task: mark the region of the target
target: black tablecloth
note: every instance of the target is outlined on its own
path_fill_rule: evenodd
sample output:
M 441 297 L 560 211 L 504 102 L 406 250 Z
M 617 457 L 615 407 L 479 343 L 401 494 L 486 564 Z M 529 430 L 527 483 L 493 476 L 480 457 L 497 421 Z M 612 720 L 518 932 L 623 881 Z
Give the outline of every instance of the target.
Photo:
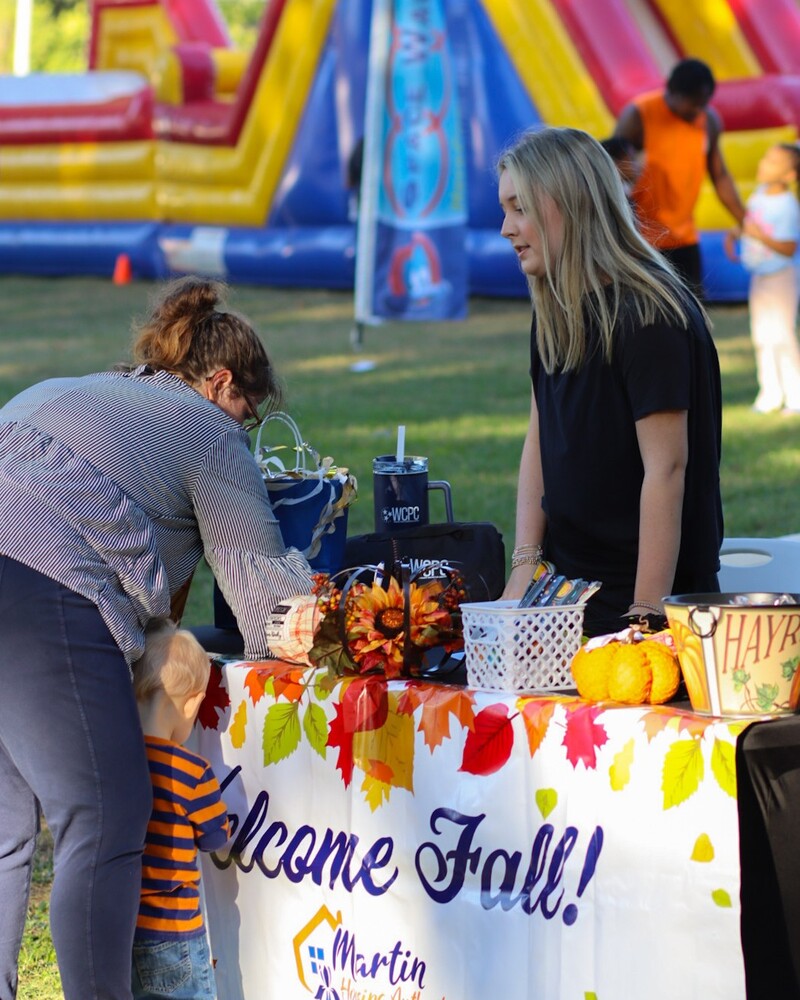
M 744 731 L 737 742 L 736 760 L 740 838 L 742 919 L 741 928 L 746 977 L 747 1000 L 800 1000 L 800 715 L 791 715 L 753 724 Z

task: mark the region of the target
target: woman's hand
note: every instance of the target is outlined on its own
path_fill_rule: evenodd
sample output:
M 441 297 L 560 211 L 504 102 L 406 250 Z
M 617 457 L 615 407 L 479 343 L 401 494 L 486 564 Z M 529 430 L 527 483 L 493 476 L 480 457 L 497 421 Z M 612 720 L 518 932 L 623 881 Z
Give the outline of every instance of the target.
M 535 566 L 528 564 L 523 564 L 512 570 L 508 578 L 505 588 L 501 597 L 502 600 L 517 600 L 521 599 L 532 579 Z

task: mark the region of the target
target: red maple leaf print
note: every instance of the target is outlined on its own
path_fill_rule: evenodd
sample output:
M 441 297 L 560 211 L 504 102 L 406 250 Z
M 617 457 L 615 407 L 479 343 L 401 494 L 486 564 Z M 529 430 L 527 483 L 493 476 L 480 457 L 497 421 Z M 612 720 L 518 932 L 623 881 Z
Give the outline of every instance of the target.
M 591 704 L 578 703 L 573 707 L 567 708 L 566 727 L 563 743 L 567 751 L 567 758 L 575 768 L 580 760 L 588 768 L 596 768 L 596 750 L 607 742 L 608 737 L 604 727 L 594 720 L 604 709 Z
M 343 781 L 347 788 L 351 782 L 353 771 L 353 731 L 346 728 L 344 721 L 344 707 L 342 703 L 334 704 L 335 712 L 335 718 L 331 721 L 326 745 L 332 748 L 340 748 L 335 767 L 341 772 Z
M 388 692 L 386 678 L 382 676 L 368 676 L 355 679 L 347 687 L 342 696 L 343 724 L 348 733 L 373 731 L 380 728 L 385 724 L 388 714 Z
M 487 775 L 497 772 L 508 760 L 512 751 L 514 737 L 512 725 L 513 717 L 509 718 L 507 705 L 500 703 L 483 708 L 475 717 L 473 730 L 467 734 L 461 766 L 458 770 L 477 775 Z
M 198 720 L 204 729 L 218 729 L 220 719 L 230 704 L 230 698 L 228 692 L 223 683 L 223 672 L 220 665 L 212 661 L 210 675 L 205 696 L 198 714 Z

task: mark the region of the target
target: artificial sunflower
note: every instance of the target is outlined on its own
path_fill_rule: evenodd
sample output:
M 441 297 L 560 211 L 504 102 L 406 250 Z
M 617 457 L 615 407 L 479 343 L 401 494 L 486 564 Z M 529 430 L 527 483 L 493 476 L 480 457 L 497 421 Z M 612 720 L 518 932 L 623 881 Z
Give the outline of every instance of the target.
M 449 626 L 450 614 L 438 601 L 443 589 L 438 584 L 421 587 L 411 582 L 409 590 L 410 645 L 406 643 L 405 620 L 405 603 L 403 589 L 395 578 L 391 578 L 386 589 L 376 584 L 361 593 L 357 601 L 348 602 L 348 651 L 361 670 L 382 669 L 389 679 L 402 676 L 405 671 L 420 664 L 424 650 L 438 643 L 441 629 Z
M 312 663 L 330 668 L 339 674 L 346 672 L 383 672 L 390 679 L 417 674 L 422 670 L 424 651 L 439 645 L 449 654 L 463 648 L 460 608 L 465 592 L 461 578 L 454 575 L 446 584 L 439 581 L 418 582 L 413 578 L 402 583 L 392 574 L 385 584 L 376 581 L 368 585 L 357 578 L 362 569 L 351 570 L 345 585 L 341 587 L 327 574 L 315 574 L 312 591 L 317 598 L 320 617 L 308 655 Z

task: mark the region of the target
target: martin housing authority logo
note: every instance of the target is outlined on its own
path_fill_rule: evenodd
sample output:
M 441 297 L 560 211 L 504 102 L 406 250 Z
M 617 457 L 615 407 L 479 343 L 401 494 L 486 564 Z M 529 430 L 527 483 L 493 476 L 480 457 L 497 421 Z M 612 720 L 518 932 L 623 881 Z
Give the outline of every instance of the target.
M 315 1000 L 417 1000 L 423 1000 L 427 964 L 415 955 L 398 939 L 389 950 L 363 953 L 359 949 L 355 934 L 343 927 L 341 911 L 334 916 L 326 906 L 322 906 L 292 940 L 299 982 Z

